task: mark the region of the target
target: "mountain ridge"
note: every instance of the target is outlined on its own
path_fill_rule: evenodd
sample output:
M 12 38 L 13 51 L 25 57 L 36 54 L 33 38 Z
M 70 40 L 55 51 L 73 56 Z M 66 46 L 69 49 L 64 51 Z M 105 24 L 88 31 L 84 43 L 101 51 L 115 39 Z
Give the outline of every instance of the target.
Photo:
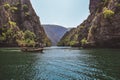
M 62 37 L 67 31 L 67 28 L 64 27 L 59 25 L 49 24 L 44 24 L 43 27 L 47 35 L 51 41 L 53 46 L 56 46 L 59 41 Z

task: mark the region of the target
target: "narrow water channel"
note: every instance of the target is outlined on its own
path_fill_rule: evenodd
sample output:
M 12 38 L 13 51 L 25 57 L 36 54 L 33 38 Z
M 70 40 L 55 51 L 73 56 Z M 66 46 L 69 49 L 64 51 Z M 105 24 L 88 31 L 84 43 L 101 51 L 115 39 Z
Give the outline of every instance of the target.
M 0 51 L 0 80 L 119 80 L 120 78 L 120 49 L 84 49 L 65 47 L 48 47 L 42 52 L 44 53 L 24 53 L 19 50 L 20 49 L 10 48 L 1 48 Z

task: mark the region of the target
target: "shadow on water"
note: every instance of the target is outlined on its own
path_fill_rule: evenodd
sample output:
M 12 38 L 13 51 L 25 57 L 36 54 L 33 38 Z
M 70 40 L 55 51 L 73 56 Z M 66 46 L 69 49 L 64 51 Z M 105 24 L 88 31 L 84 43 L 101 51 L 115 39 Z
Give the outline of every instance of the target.
M 119 80 L 120 78 L 119 74 L 120 74 L 120 51 L 119 49 L 93 49 L 85 50 L 83 49 L 81 50 L 77 48 L 65 47 L 48 47 L 47 49 L 46 47 L 43 53 L 24 53 L 19 50 L 20 49 L 11 48 L 7 49 L 5 48 L 1 48 L 0 51 L 0 80 L 94 80 L 92 79 L 99 80 Z

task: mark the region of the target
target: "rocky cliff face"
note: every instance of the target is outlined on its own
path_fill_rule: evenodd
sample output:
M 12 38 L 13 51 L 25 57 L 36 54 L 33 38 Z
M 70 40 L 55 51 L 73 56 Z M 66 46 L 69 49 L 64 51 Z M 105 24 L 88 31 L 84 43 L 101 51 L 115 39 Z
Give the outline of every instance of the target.
M 70 30 L 69 35 L 68 33 L 67 37 L 63 38 L 62 41 L 64 42 L 65 39 L 68 39 L 68 42 L 69 44 L 64 44 L 66 45 L 70 45 L 71 40 L 72 41 L 74 41 L 74 44 L 71 46 L 75 46 L 77 45 L 85 47 L 112 47 L 116 48 L 120 47 L 120 21 L 119 23 L 120 19 L 120 1 L 118 0 L 90 0 L 90 5 L 89 10 L 90 8 L 90 14 L 87 19 L 74 30 L 74 34 L 72 31 L 72 35 Z M 76 37 L 77 42 L 73 39 L 74 40 L 70 39 L 73 38 L 70 36 L 74 36 L 74 38 L 76 34 L 79 37 Z M 60 44 L 63 45 L 63 43 Z M 69 37 L 71 38 L 68 38 Z
M 13 26 L 15 27 L 16 25 L 17 29 L 16 31 L 19 30 L 25 31 L 26 30 L 31 30 L 29 31 L 34 32 L 37 38 L 37 42 L 48 45 L 50 41 L 49 40 L 46 35 L 44 30 L 40 23 L 39 18 L 36 14 L 30 2 L 30 0 L 0 0 L 0 31 L 1 29 L 0 34 L 3 35 L 2 32 L 3 31 L 2 28 L 4 27 L 8 29 L 9 29 L 10 25 L 11 27 Z M 0 46 L 3 46 L 5 43 L 7 47 L 9 45 L 12 46 L 12 45 L 15 46 L 16 44 L 16 40 L 15 42 L 14 39 L 12 41 L 8 43 L 9 42 L 4 41 L 0 42 Z M 15 45 L 13 45 L 14 43 Z

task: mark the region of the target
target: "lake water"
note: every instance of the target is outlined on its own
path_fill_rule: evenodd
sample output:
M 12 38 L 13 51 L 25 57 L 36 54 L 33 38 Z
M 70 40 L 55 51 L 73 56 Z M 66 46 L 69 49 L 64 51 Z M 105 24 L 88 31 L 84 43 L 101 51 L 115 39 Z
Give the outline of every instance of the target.
M 24 53 L 19 50 L 20 49 L 10 48 L 0 48 L 0 80 L 120 80 L 120 49 L 82 49 L 66 47 L 48 47 L 47 49 L 46 47 L 43 53 Z

